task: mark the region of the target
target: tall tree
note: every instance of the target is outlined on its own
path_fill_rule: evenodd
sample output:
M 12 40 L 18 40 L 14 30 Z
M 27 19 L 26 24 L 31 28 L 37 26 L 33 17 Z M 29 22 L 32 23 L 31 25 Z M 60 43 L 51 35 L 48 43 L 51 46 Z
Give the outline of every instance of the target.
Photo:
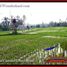
M 13 31 L 12 33 L 15 34 L 19 33 L 17 32 L 17 28 L 19 25 L 23 25 L 26 17 L 27 16 L 23 15 L 23 19 L 20 19 L 18 15 L 16 18 L 11 17 L 11 27 Z
M 9 17 L 4 17 L 2 23 L 1 22 L 2 29 L 6 31 L 9 30 L 9 26 L 10 22 L 8 18 Z

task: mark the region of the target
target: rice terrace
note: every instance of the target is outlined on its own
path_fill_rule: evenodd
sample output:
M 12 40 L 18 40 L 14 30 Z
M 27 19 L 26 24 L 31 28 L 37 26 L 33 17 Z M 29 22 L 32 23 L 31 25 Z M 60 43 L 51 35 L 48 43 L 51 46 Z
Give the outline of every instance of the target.
M 46 3 L 48 2 L 40 3 L 40 2 L 38 3 L 34 3 L 36 2 L 32 3 L 33 2 L 27 3 L 23 2 L 19 3 L 18 2 L 14 3 L 7 3 L 3 2 L 1 3 L 0 4 L 0 65 L 67 65 L 67 6 L 66 8 L 67 4 L 67 3 Z
M 37 60 L 37 56 L 36 56 L 38 51 L 42 51 L 43 53 L 43 54 L 46 52 L 43 50 L 49 47 L 53 46 L 58 43 L 60 43 L 61 48 L 65 51 L 66 49 L 67 51 L 67 46 L 66 48 L 67 44 L 67 27 L 50 27 L 46 28 L 37 28 L 31 29 L 28 31 L 26 31 L 21 34 L 13 35 L 9 35 L 10 33 L 10 31 L 0 32 L 0 61 L 1 59 L 0 64 L 7 64 L 8 65 L 13 64 L 11 65 L 16 64 L 20 64 L 18 65 L 27 64 L 45 64 L 45 60 L 47 59 L 45 59 L 45 55 L 43 55 L 44 57 L 42 58 L 43 60 L 44 58 L 43 63 L 39 61 L 39 57 Z M 33 55 L 32 58 L 33 59 L 29 61 L 30 60 L 26 59 L 28 60 L 27 62 L 25 58 L 28 58 L 31 56 L 32 55 Z M 61 54 L 59 52 L 58 57 L 63 56 L 63 54 L 59 55 Z M 36 32 L 35 34 L 33 33 Z M 33 34 L 30 34 L 31 33 Z M 67 55 L 66 56 L 67 58 Z

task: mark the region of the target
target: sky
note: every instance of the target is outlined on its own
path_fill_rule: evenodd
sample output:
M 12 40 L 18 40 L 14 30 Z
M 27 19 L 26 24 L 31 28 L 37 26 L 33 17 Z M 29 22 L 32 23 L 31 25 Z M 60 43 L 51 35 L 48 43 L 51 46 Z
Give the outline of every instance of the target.
M 22 19 L 24 14 L 25 16 L 26 14 L 26 18 L 25 23 L 28 24 L 41 24 L 43 21 L 46 25 L 47 24 L 52 21 L 60 22 L 59 21 L 60 18 L 62 21 L 65 21 L 67 17 L 67 3 L 63 2 L 64 3 L 60 2 L 33 2 L 35 3 L 29 2 L 18 2 L 20 3 L 16 2 L 12 3 L 10 2 L 6 3 L 8 2 L 1 2 L 0 5 L 0 23 L 2 19 L 2 18 L 6 16 L 6 17 L 15 16 L 19 15 Z

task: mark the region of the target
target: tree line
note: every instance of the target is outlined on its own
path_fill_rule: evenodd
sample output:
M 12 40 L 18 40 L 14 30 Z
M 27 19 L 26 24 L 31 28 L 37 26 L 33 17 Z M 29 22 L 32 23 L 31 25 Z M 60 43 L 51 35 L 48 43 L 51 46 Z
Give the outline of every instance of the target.
M 3 18 L 0 24 L 0 30 L 3 31 L 7 31 L 12 30 L 13 35 L 14 34 L 17 34 L 17 29 L 21 28 L 22 29 L 28 29 L 28 30 L 32 28 L 39 28 L 52 27 L 66 27 L 67 25 L 67 21 L 63 21 L 55 22 L 51 21 L 49 24 L 45 24 L 44 22 L 40 23 L 42 24 L 30 25 L 25 26 L 25 24 L 26 16 L 24 14 L 22 18 L 19 17 L 21 16 L 17 16 L 15 17 L 11 16 L 10 18 L 8 17 L 3 17 Z
M 67 21 L 55 22 L 51 21 L 49 24 L 45 24 L 44 21 L 42 24 L 38 24 L 34 27 L 39 28 L 51 27 L 67 27 Z
M 24 24 L 26 17 L 27 16 L 23 15 L 23 18 L 20 18 L 19 16 L 13 17 L 12 15 L 9 19 L 9 17 L 4 17 L 1 22 L 0 25 L 0 30 L 5 31 L 13 30 L 12 31 L 13 34 L 17 34 L 17 28 L 19 25 L 23 25 L 24 27 Z

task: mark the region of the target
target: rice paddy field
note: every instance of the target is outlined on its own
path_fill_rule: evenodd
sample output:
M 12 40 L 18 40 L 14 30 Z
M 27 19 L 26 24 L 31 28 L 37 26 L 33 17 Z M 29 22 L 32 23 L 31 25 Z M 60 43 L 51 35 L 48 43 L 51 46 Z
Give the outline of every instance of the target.
M 12 64 L 10 65 L 17 64 L 21 64 L 19 63 L 5 63 L 4 60 L 6 61 L 6 60 L 10 61 L 8 60 L 20 59 L 20 57 L 24 56 L 24 55 L 33 51 L 37 49 L 47 48 L 54 45 L 55 44 L 60 43 L 62 48 L 65 50 L 67 50 L 67 27 L 50 27 L 46 28 L 36 28 L 28 30 L 23 31 L 25 32 L 19 31 L 17 32 L 21 32 L 21 34 L 15 35 L 9 35 L 10 31 L 1 31 L 0 34 L 0 65 L 3 65 L 1 64 L 6 65 L 4 64 L 8 65 Z

